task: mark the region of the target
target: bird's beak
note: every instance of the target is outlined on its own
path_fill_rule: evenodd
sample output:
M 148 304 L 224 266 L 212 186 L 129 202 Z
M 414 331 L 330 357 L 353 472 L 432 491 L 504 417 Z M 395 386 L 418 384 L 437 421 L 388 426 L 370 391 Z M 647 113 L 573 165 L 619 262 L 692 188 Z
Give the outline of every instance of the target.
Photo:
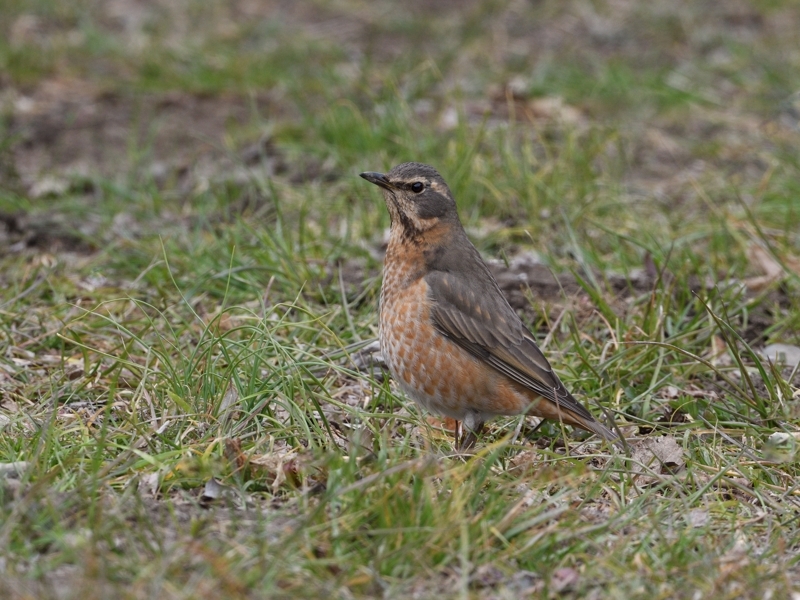
M 360 173 L 360 177 L 380 187 L 390 191 L 395 189 L 389 181 L 385 174 L 377 172 L 364 172 Z

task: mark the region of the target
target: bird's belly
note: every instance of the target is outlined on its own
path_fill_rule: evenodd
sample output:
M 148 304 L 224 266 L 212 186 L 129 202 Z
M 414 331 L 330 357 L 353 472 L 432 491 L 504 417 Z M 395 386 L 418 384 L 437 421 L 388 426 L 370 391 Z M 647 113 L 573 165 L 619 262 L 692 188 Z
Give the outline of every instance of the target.
M 461 420 L 469 413 L 477 413 L 487 417 L 500 414 L 519 414 L 527 409 L 532 399 L 499 373 L 448 339 L 434 328 L 431 318 L 427 286 L 422 278 L 406 286 L 389 286 L 396 289 L 391 293 L 382 290 L 380 316 L 380 341 L 381 351 L 392 375 L 406 393 L 427 410 Z

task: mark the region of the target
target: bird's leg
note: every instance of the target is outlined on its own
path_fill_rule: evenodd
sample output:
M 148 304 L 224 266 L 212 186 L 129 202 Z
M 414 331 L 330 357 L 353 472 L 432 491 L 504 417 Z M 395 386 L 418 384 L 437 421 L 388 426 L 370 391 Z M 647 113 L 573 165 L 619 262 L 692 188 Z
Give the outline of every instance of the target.
M 540 428 L 541 428 L 545 421 L 545 419 L 540 419 L 538 423 L 531 429 L 525 432 L 525 438 L 529 441 L 535 441 L 535 438 L 533 437 Z
M 474 446 L 477 440 L 478 435 L 482 432 L 483 428 L 483 423 L 476 429 L 468 429 L 466 435 L 464 435 L 458 448 L 460 452 L 468 451 Z
M 466 431 L 466 434 L 462 436 L 460 442 L 457 446 L 459 451 L 462 452 L 469 450 L 475 445 L 478 436 L 482 433 L 484 427 L 484 423 L 479 414 L 473 413 L 468 413 L 461 424 Z
M 460 441 L 462 437 L 463 431 L 463 422 L 455 419 L 454 434 L 454 444 L 456 448 L 460 448 Z

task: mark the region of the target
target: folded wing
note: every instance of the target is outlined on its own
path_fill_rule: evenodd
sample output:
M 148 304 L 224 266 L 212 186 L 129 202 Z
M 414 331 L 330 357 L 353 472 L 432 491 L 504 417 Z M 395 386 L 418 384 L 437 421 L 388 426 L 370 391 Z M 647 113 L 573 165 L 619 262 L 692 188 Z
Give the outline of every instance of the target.
M 432 302 L 431 312 L 434 325 L 440 332 L 473 355 L 526 388 L 555 403 L 561 409 L 569 412 L 583 420 L 598 425 L 589 411 L 567 391 L 536 344 L 532 336 L 505 299 L 496 284 L 478 289 L 465 283 L 455 274 L 435 270 L 425 277 Z M 601 425 L 603 438 L 613 434 Z

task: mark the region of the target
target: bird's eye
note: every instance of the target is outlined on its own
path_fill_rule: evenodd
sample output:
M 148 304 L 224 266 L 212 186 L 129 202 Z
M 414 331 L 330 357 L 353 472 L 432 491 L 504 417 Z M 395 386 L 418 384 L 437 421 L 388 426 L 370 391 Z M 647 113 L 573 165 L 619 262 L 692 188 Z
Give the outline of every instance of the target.
M 418 193 L 422 192 L 425 187 L 425 185 L 421 182 L 415 182 L 411 185 L 411 189 L 414 193 Z

